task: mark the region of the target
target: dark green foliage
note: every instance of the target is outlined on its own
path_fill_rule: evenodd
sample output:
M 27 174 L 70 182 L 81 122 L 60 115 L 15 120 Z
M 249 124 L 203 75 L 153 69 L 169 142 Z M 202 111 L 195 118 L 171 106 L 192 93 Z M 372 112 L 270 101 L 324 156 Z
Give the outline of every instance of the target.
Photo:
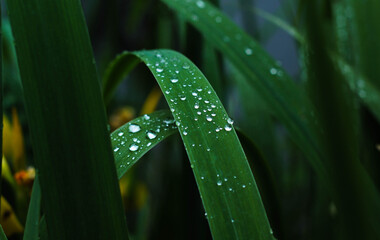
M 51 239 L 128 239 L 125 219 L 122 209 L 111 147 L 100 89 L 91 47 L 79 0 L 64 1 L 8 1 L 8 8 L 16 46 L 18 61 L 22 79 L 26 106 L 36 164 L 40 174 L 43 209 L 46 216 L 47 228 Z

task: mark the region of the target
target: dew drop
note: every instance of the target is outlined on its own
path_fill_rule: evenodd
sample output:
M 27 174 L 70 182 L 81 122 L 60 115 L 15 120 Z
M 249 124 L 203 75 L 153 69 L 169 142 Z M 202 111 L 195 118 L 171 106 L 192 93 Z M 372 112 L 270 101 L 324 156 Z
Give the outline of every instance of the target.
M 234 223 L 235 222 L 234 219 L 231 219 L 231 223 Z
M 174 78 L 170 80 L 172 83 L 177 83 L 178 81 L 179 80 Z
M 199 109 L 199 104 L 197 102 L 194 106 L 195 109 Z
M 189 65 L 185 64 L 184 66 L 183 64 L 183 69 L 189 69 L 191 67 Z
M 219 180 L 217 183 L 218 186 L 221 186 L 222 185 L 222 181 Z
M 251 48 L 246 48 L 245 50 L 245 54 L 248 55 L 252 55 L 253 52 Z
M 211 122 L 213 120 L 212 117 L 208 116 L 206 118 L 207 121 Z
M 235 121 L 230 118 L 228 118 L 227 121 L 228 124 L 232 125 L 234 122 Z
M 275 75 L 279 72 L 278 71 L 276 68 L 271 68 L 270 70 L 270 74 Z
M 114 149 L 114 152 L 116 152 L 120 149 L 118 147 Z
M 154 132 L 150 131 L 148 131 L 147 134 L 147 138 L 151 140 L 156 138 L 157 136 Z
M 123 136 L 124 134 L 125 133 L 122 132 L 118 133 L 118 136 Z
M 163 72 L 163 69 L 159 68 L 158 68 L 155 70 L 159 73 Z
M 205 177 L 201 176 L 201 179 L 204 180 L 204 178 Z
M 145 120 L 149 120 L 150 118 L 150 116 L 146 114 L 143 116 Z
M 246 188 L 246 185 L 242 185 L 242 188 Z
M 186 96 L 182 95 L 179 96 L 179 97 L 182 101 L 186 100 Z
M 133 144 L 130 145 L 129 150 L 133 152 L 138 150 L 139 148 L 139 146 L 138 145 L 133 143 Z
M 165 125 L 170 125 L 174 123 L 176 121 L 173 119 L 166 119 L 162 121 L 164 122 L 163 123 L 167 124 Z
M 185 135 L 189 134 L 185 131 L 183 131 L 183 135 L 187 136 Z
M 224 129 L 227 131 L 231 131 L 232 129 L 232 127 L 228 125 L 226 125 Z
M 193 96 L 197 96 L 198 94 L 195 92 L 192 93 Z
M 140 126 L 135 124 L 131 124 L 128 129 L 129 129 L 129 132 L 134 133 L 136 133 L 140 131 L 141 130 Z
M 196 3 L 199 8 L 204 8 L 205 7 L 205 3 L 202 1 L 197 1 L 197 3 Z

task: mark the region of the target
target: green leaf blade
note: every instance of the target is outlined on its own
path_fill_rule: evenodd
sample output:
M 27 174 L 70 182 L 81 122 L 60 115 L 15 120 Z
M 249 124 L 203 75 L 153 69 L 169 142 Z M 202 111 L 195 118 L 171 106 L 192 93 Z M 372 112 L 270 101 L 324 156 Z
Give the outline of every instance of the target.
M 209 223 L 214 239 L 272 239 L 273 237 L 259 193 L 248 163 L 236 134 L 232 126 L 232 122 L 208 81 L 195 65 L 181 54 L 168 50 L 159 50 L 155 51 L 143 51 L 133 53 L 147 65 L 155 77 L 161 88 L 170 107 L 184 143 L 204 205 Z M 127 57 L 128 53 L 124 53 L 111 63 L 111 67 L 121 67 L 118 63 L 122 62 L 123 54 Z M 106 78 L 104 85 L 114 82 Z
M 15 1 L 7 1 L 10 20 L 16 44 L 16 49 L 23 87 L 28 120 L 30 129 L 36 167 L 39 173 L 44 210 L 49 238 L 58 240 L 63 239 L 128 239 L 125 216 L 124 215 L 109 136 L 105 111 L 91 46 L 79 0 L 63 0 L 51 1 L 47 0 Z
M 1 225 L 0 226 L 0 240 L 7 240 L 7 238 Z
M 41 199 L 41 193 L 39 179 L 37 174 L 33 184 L 33 188 L 32 192 L 31 199 L 29 206 L 27 218 L 25 228 L 23 239 L 26 240 L 35 240 L 39 238 L 39 227 Z

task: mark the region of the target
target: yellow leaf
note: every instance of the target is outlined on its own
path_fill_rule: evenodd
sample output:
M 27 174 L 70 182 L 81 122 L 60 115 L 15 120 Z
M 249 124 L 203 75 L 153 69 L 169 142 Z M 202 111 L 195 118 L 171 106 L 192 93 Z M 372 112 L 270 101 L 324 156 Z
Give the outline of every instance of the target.
M 117 110 L 117 111 L 110 116 L 110 120 L 109 121 L 111 129 L 111 132 L 133 119 L 135 116 L 135 112 L 133 108 L 129 107 L 124 107 Z
M 3 119 L 3 153 L 7 158 L 11 157 L 12 153 L 12 130 L 11 125 L 7 117 L 4 114 Z
M 3 155 L 2 162 L 2 175 L 5 179 L 6 180 L 13 186 L 17 185 L 16 184 L 9 166 L 7 161 L 5 157 Z
M 143 106 L 141 111 L 141 115 L 148 114 L 152 113 L 156 108 L 162 95 L 161 90 L 158 88 L 156 87 L 152 89 L 152 90 L 149 94 Z
M 21 124 L 20 123 L 17 111 L 14 107 L 12 110 L 12 127 L 13 125 L 12 134 L 12 153 L 14 168 L 15 171 L 19 171 L 26 168 L 25 157 L 24 146 L 24 142 Z
M 9 203 L 6 200 L 2 195 L 1 198 L 1 217 L 0 222 L 3 228 L 6 235 L 10 236 L 17 233 L 22 233 L 23 231 L 23 227 L 20 223 L 13 210 Z

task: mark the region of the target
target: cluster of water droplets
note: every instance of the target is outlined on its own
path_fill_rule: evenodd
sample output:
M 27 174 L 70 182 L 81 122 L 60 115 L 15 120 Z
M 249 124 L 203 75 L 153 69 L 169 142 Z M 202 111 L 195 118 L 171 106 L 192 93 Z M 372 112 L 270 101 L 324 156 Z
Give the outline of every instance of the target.
M 118 166 L 121 168 L 125 168 L 129 165 L 133 164 L 137 160 L 136 158 L 139 153 L 149 147 L 158 142 L 165 136 L 165 132 L 172 131 L 176 129 L 175 121 L 171 118 L 163 119 L 156 117 L 152 117 L 148 115 L 146 115 L 134 120 L 134 121 L 123 126 L 111 134 L 112 145 L 114 146 L 113 150 L 117 161 L 122 163 Z

